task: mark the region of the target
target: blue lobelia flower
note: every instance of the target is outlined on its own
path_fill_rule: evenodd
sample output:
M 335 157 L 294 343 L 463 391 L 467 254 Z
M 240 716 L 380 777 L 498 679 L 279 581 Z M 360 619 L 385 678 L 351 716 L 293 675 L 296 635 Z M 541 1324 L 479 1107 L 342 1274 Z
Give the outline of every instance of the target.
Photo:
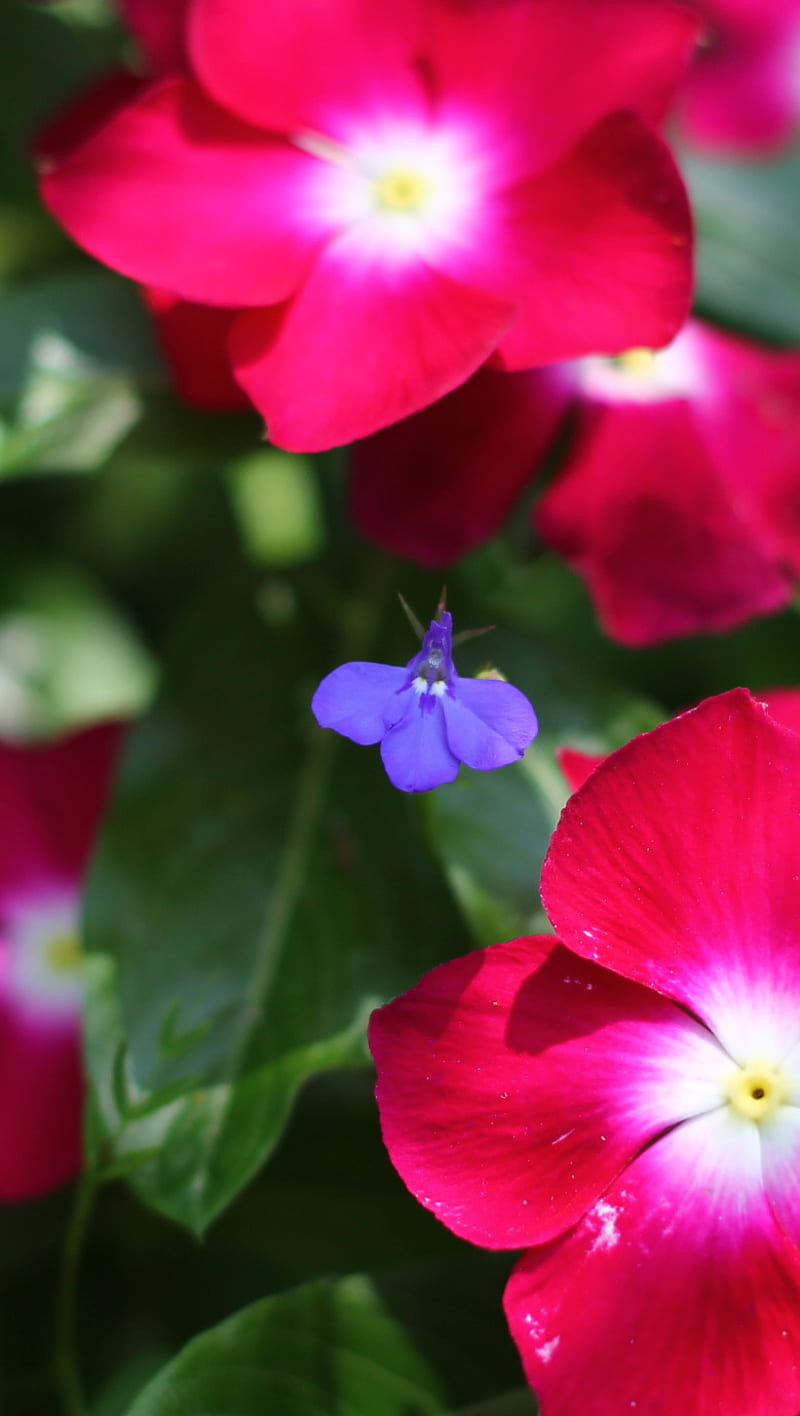
M 320 683 L 311 705 L 320 726 L 331 728 L 362 745 L 381 743 L 381 757 L 391 782 L 402 791 L 424 792 L 455 779 L 462 762 L 475 769 L 491 771 L 520 759 L 539 728 L 534 710 L 523 693 L 500 678 L 460 678 L 452 660 L 452 615 L 441 606 L 424 637 L 421 650 L 404 668 L 369 662 L 353 661 L 334 670 Z

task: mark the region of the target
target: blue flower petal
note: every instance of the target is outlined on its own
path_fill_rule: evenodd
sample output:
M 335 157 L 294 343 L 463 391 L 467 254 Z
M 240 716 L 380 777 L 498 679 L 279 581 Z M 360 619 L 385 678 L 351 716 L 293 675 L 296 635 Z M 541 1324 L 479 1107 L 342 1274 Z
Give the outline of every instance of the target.
M 425 792 L 451 781 L 457 776 L 460 763 L 448 747 L 444 719 L 440 699 L 431 694 L 413 695 L 403 719 L 387 732 L 381 747 L 381 756 L 389 778 L 395 787 L 406 792 Z
M 479 770 L 490 770 L 507 765 L 519 759 L 536 734 L 538 726 L 534 710 L 525 695 L 508 683 L 490 679 L 458 678 L 452 693 L 445 694 L 441 701 L 444 711 L 447 739 L 450 749 L 462 763 Z
M 314 694 L 311 707 L 320 725 L 332 729 L 362 745 L 375 744 L 383 738 L 389 723 L 396 720 L 398 710 L 395 697 L 409 680 L 406 668 L 355 660 L 338 668 L 324 678 Z

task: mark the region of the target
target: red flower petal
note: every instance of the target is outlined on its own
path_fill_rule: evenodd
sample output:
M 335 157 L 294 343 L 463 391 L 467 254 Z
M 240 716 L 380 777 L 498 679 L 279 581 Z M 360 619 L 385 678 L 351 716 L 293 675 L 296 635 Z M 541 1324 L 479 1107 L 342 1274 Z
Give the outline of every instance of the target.
M 779 562 L 790 567 L 795 576 L 800 576 L 800 493 L 797 469 L 800 465 L 800 353 L 776 351 L 709 327 L 695 326 L 695 337 L 702 335 L 703 356 L 719 388 L 719 396 L 698 400 L 698 414 L 702 419 L 708 442 L 725 477 L 731 499 L 756 540 Z
M 516 1247 L 549 1239 L 576 1222 L 638 1150 L 668 1125 L 720 1102 L 718 1076 L 732 1065 L 705 1031 L 670 1002 L 577 958 L 548 937 L 542 936 L 495 946 L 438 967 L 409 992 L 372 1016 L 369 1041 L 378 1067 L 378 1097 L 385 1141 L 394 1164 L 413 1193 L 456 1233 L 488 1247 Z
M 504 140 L 504 157 L 516 152 L 515 133 L 525 138 L 515 165 L 530 173 L 532 153 L 540 170 L 608 114 L 627 108 L 651 120 L 660 120 L 685 74 L 700 29 L 696 16 L 676 5 L 628 0 L 561 0 L 509 0 L 502 4 L 455 5 L 441 2 L 431 5 L 431 47 L 433 66 L 444 108 L 491 116 Z
M 605 754 L 591 754 L 568 747 L 562 747 L 556 750 L 557 761 L 563 773 L 571 792 L 576 791 L 585 781 L 598 764 L 605 760 Z
M 28 896 L 42 882 L 67 884 L 77 889 L 85 872 L 120 751 L 122 726 L 114 723 L 95 726 L 50 744 L 22 747 L 0 744 L 0 902 Z
M 457 284 L 412 255 L 401 264 L 364 258 L 359 230 L 344 233 L 323 252 L 295 300 L 280 309 L 249 312 L 234 322 L 230 347 L 236 376 L 265 417 L 272 442 L 293 451 L 313 451 L 346 443 L 406 416 L 450 391 L 483 364 L 514 317 L 513 306 Z
M 145 88 L 142 79 L 125 69 L 120 68 L 103 74 L 79 94 L 75 99 L 62 109 L 36 134 L 35 155 L 41 165 L 47 166 L 64 159 L 102 124 Z
M 64 1019 L 46 1024 L 31 1019 L 5 1005 L 0 1005 L 0 1202 L 11 1202 L 32 1199 L 72 1179 L 82 1168 L 82 1120 L 84 1089 L 79 1022 L 75 1019 Z
M 547 369 L 511 374 L 483 368 L 462 386 L 429 407 L 355 445 L 350 496 L 352 516 L 363 533 L 394 552 L 430 566 L 440 566 L 459 557 L 494 534 L 537 469 L 563 419 L 571 394 L 571 382 L 563 369 Z
M 423 90 L 414 64 L 418 56 L 420 8 L 416 0 L 393 0 L 393 4 L 375 4 L 373 0 L 292 0 L 292 4 L 270 4 L 260 0 L 238 0 L 233 14 L 229 0 L 194 0 L 190 25 L 190 47 L 196 71 L 209 92 L 223 105 L 249 122 L 286 133 L 309 128 L 339 137 L 341 116 L 371 108 L 385 112 L 387 104 L 420 106 Z
M 766 705 L 770 715 L 780 723 L 796 732 L 800 732 L 800 689 L 794 688 L 779 688 L 767 690 L 758 690 L 754 696 Z
M 436 262 L 456 278 L 501 295 L 510 293 L 521 305 L 519 318 L 499 349 L 499 361 L 510 370 L 598 352 L 617 353 L 636 345 L 661 346 L 674 336 L 688 315 L 692 286 L 692 227 L 686 191 L 667 147 L 631 113 L 610 116 L 544 175 L 496 195 L 485 216 L 489 225 L 484 242 L 443 249 Z
M 131 277 L 199 302 L 234 306 L 283 300 L 298 286 L 315 252 L 332 228 L 320 187 L 330 165 L 238 122 L 210 103 L 193 83 L 175 78 L 148 87 L 139 99 L 125 107 L 43 179 L 42 190 L 47 205 L 75 239 L 98 257 Z
M 800 43 L 800 20 L 796 0 L 716 0 L 703 0 L 702 10 L 708 23 L 708 35 L 688 78 L 679 109 L 682 129 L 690 142 L 717 150 L 756 154 L 791 138 L 800 123 L 800 92 L 797 81 L 797 54 Z
M 800 1257 L 775 1224 L 763 1193 L 757 1127 L 725 1109 L 683 1125 L 640 1155 L 570 1236 L 522 1259 L 505 1293 L 507 1315 L 528 1375 L 542 1402 L 542 1416 L 674 1416 L 677 1411 L 692 1416 L 794 1416 L 800 1406 L 800 1319 L 797 1302 Z
M 225 411 L 249 407 L 249 399 L 233 377 L 227 350 L 227 335 L 235 312 L 180 300 L 167 292 L 150 287 L 144 291 L 146 303 L 155 317 L 160 341 L 167 357 L 178 393 L 189 404 L 212 411 Z
M 536 508 L 534 521 L 542 537 L 588 580 L 603 626 L 612 637 L 629 644 L 649 644 L 676 635 L 730 627 L 754 615 L 772 612 L 789 602 L 789 581 L 738 509 L 697 409 L 683 400 L 652 403 L 611 403 L 587 408 L 563 472 Z
M 800 993 L 798 925 L 800 918 L 800 742 L 794 732 L 778 725 L 745 689 L 720 696 L 636 739 L 601 763 L 566 805 L 543 868 L 542 895 L 547 912 L 565 943 L 578 953 L 678 1000 L 703 1019 L 733 1056 L 744 1064 L 751 1055 L 785 1053 L 800 1039 L 800 1023 L 795 1002 Z
M 800 1245 L 800 1048 L 796 1047 L 781 1063 L 781 1071 L 794 1080 L 794 1087 L 789 1097 L 789 1104 L 781 1106 L 777 1113 L 759 1124 L 764 1188 L 778 1223 L 795 1245 Z

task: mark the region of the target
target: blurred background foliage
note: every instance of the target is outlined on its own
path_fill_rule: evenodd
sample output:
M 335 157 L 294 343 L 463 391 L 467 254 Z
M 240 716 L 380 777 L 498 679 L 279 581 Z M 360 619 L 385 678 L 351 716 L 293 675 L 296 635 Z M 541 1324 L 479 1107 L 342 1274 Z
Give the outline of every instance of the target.
M 7 0 L 0 12 L 3 119 L 0 152 L 0 733 L 19 740 L 106 717 L 135 717 L 119 789 L 89 887 L 84 927 L 93 983 L 87 1043 L 94 1090 L 88 1142 L 99 1189 L 82 1278 L 78 1336 L 93 1416 L 154 1416 L 223 1408 L 229 1416 L 253 1413 L 520 1416 L 533 1412 L 499 1306 L 510 1257 L 476 1252 L 454 1238 L 408 1196 L 382 1152 L 363 1037 L 368 1010 L 441 960 L 478 944 L 544 926 L 537 890 L 542 853 L 566 792 L 553 752 L 561 742 L 603 752 L 682 706 L 741 682 L 755 688 L 799 680 L 797 615 L 790 612 L 728 634 L 634 652 L 602 637 L 581 583 L 537 543 L 523 506 L 502 536 L 448 574 L 449 602 L 460 628 L 496 623 L 496 633 L 460 650 L 460 670 L 475 673 L 489 658 L 536 703 L 543 732 L 523 763 L 495 774 L 468 773 L 427 800 L 406 799 L 388 787 L 376 755 L 316 729 L 307 704 L 318 679 L 347 657 L 405 663 L 416 647 L 394 594 L 401 589 L 423 620 L 434 610 L 440 581 L 361 544 L 346 519 L 344 455 L 301 458 L 263 448 L 255 415 L 205 416 L 177 404 L 136 290 L 76 251 L 38 206 L 30 154 L 37 128 L 76 89 L 118 57 L 126 42 L 102 0 L 69 0 L 50 6 Z M 722 323 L 778 344 L 800 343 L 800 154 L 763 164 L 685 160 L 699 225 L 699 308 Z M 59 1250 L 73 1197 L 0 1210 L 4 1408 L 16 1416 L 45 1416 L 55 1409 L 51 1319 Z

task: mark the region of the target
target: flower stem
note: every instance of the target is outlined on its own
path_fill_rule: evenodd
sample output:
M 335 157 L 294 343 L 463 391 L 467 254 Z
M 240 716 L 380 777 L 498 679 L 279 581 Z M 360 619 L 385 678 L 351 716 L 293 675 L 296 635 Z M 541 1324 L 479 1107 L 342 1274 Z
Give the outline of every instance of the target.
M 257 963 L 247 991 L 241 1034 L 233 1039 L 232 1074 L 242 1065 L 254 1026 L 258 1021 L 282 955 L 292 917 L 303 882 L 309 853 L 325 801 L 331 769 L 339 744 L 335 735 L 317 730 L 298 781 L 294 804 L 287 827 L 283 857 L 274 886 L 272 907 L 262 936 Z M 387 592 L 395 571 L 394 558 L 370 552 L 366 558 L 351 617 L 342 634 L 339 657 L 345 661 L 365 653 L 378 630 Z
M 76 1188 L 73 1206 L 65 1237 L 56 1297 L 55 1322 L 54 1366 L 64 1416 L 86 1416 L 87 1408 L 83 1392 L 77 1348 L 77 1291 L 81 1260 L 97 1184 L 96 1176 L 86 1173 L 80 1180 Z

